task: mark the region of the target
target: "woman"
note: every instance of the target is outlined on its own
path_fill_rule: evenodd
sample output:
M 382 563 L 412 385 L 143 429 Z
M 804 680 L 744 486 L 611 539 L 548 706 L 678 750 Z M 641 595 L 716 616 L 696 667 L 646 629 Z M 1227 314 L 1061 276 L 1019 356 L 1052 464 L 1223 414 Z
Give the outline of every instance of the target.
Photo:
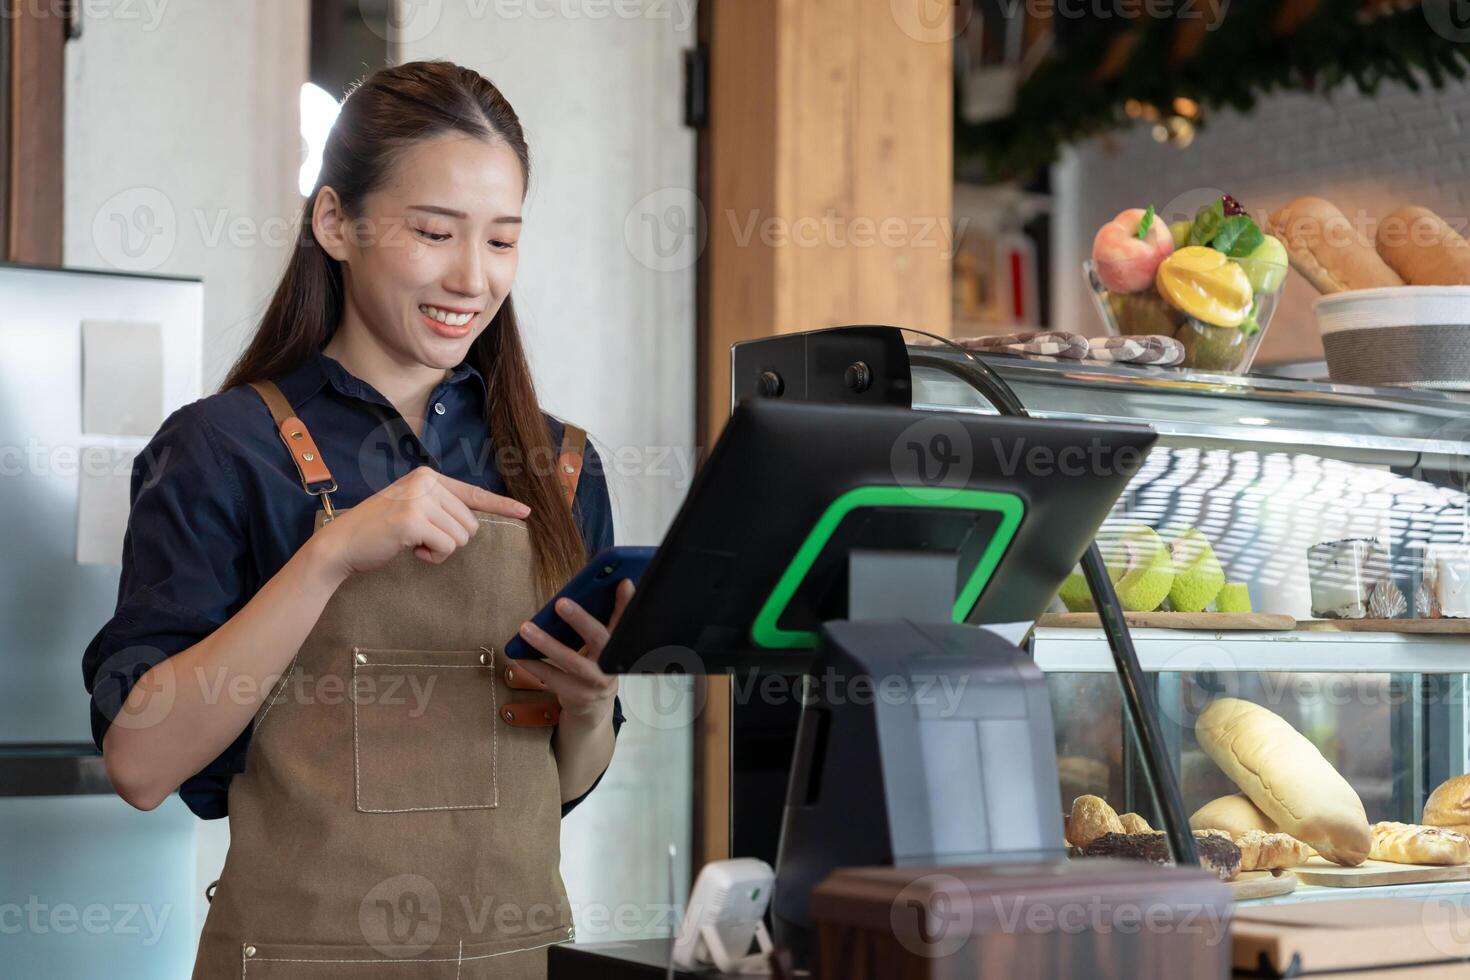
M 596 666 L 609 630 L 575 605 L 561 610 L 586 641 L 579 651 L 561 645 L 525 622 L 612 534 L 606 484 L 586 434 L 539 411 L 510 298 L 530 166 L 518 117 L 495 86 L 471 70 L 436 60 L 378 70 L 351 92 L 332 131 L 296 249 L 257 332 L 218 393 L 174 412 L 144 452 L 135 474 L 118 609 L 84 658 L 96 738 L 114 786 L 132 805 L 151 810 L 176 788 L 200 817 L 229 816 L 231 844 L 200 941 L 195 978 L 544 977 L 546 945 L 571 938 L 571 918 L 559 870 L 559 817 L 591 790 L 608 764 L 620 720 L 615 681 Z M 500 647 L 518 631 L 548 659 L 507 663 Z M 614 624 L 634 590 L 627 580 L 619 588 Z

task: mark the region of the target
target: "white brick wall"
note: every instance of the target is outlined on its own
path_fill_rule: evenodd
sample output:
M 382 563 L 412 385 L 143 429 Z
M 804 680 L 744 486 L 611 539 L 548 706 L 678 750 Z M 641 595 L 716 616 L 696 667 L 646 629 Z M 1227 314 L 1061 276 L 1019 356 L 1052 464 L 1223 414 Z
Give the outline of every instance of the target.
M 1360 211 L 1374 221 L 1403 203 L 1416 203 L 1434 209 L 1451 222 L 1470 215 L 1470 84 L 1457 84 L 1437 92 L 1427 87 L 1417 94 L 1401 86 L 1385 86 L 1372 98 L 1347 85 L 1329 96 L 1287 93 L 1262 99 L 1251 113 L 1216 112 L 1187 149 L 1157 144 L 1143 125 L 1078 145 L 1056 168 L 1054 326 L 1102 333 L 1077 271 L 1099 226 L 1125 207 L 1159 206 L 1201 188 L 1220 188 L 1234 195 L 1259 219 L 1297 196 L 1311 194 L 1329 199 L 1351 217 Z M 1293 272 L 1259 357 L 1261 361 L 1323 356 L 1310 305 L 1317 293 Z

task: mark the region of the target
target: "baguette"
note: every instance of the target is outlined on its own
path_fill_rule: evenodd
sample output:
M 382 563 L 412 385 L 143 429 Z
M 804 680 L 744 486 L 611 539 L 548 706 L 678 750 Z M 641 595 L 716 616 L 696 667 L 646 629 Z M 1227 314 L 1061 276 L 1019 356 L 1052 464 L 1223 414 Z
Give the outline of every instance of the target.
M 1241 871 L 1253 871 L 1283 869 L 1302 865 L 1315 853 L 1310 846 L 1286 834 L 1251 830 L 1234 839 L 1242 854 Z
M 1357 866 L 1367 859 L 1374 838 L 1359 796 L 1313 744 L 1272 711 L 1235 698 L 1221 698 L 1210 704 L 1196 721 L 1196 736 L 1200 746 L 1280 830 L 1313 846 L 1325 859 L 1344 866 Z
M 1093 840 L 1107 833 L 1124 834 L 1124 827 L 1116 811 L 1103 799 L 1094 795 L 1084 795 L 1075 799 L 1066 826 L 1068 842 L 1079 848 L 1086 848 Z
M 1454 865 L 1470 863 L 1470 839 L 1462 834 L 1442 828 L 1392 822 L 1380 822 L 1373 825 L 1373 844 L 1370 855 L 1373 860 L 1410 864 L 1433 865 Z
M 1195 830 L 1215 829 L 1224 831 L 1234 839 L 1252 831 L 1275 833 L 1280 829 L 1244 794 L 1236 793 L 1216 799 L 1199 808 L 1190 818 L 1190 827 Z
M 1291 266 L 1320 292 L 1325 294 L 1358 289 L 1404 285 L 1403 280 L 1363 238 L 1344 214 L 1328 201 L 1314 197 L 1300 197 L 1269 217 L 1269 230 L 1285 245 Z
M 1394 211 L 1379 224 L 1376 236 L 1377 252 L 1406 283 L 1414 285 L 1470 285 L 1470 244 L 1434 212 L 1422 207 L 1408 206 Z

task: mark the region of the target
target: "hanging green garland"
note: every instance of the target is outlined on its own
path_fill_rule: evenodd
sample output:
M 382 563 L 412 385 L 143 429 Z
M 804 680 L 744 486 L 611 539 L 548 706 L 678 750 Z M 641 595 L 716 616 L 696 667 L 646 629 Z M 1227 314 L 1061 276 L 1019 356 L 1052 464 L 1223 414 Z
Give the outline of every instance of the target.
M 1106 23 L 1036 71 L 1020 88 L 1012 115 L 984 124 L 969 124 L 955 113 L 955 149 L 961 170 L 982 172 L 992 179 L 1022 174 L 1054 162 L 1063 146 L 1129 123 L 1123 107 L 1131 100 L 1167 109 L 1176 98 L 1187 98 L 1208 109 L 1251 110 L 1262 95 L 1282 91 L 1328 91 L 1348 81 L 1372 95 L 1385 80 L 1420 90 L 1426 80 L 1434 89 L 1466 77 L 1470 62 L 1470 44 L 1453 40 L 1436 30 L 1420 6 L 1385 14 L 1364 22 L 1361 0 L 1321 0 L 1313 16 L 1287 36 L 1272 29 L 1281 5 L 1263 0 L 1237 1 L 1186 63 L 1170 66 L 1170 49 L 1184 16 L 1198 15 L 1199 4 L 1179 4 L 1174 17 L 1156 17 L 1127 28 L 1137 31 L 1137 41 L 1121 72 L 1105 83 L 1094 77 L 1116 34 Z

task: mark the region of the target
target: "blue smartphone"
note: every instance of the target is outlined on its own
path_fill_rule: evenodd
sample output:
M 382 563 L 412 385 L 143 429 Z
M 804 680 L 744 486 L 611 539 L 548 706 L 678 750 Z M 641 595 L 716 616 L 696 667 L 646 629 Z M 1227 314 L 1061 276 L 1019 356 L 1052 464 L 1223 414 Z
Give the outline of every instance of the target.
M 611 617 L 616 604 L 616 587 L 624 579 L 631 579 L 636 586 L 649 561 L 657 550 L 653 547 L 614 546 L 599 553 L 560 590 L 531 620 L 538 627 L 572 649 L 579 649 L 585 642 L 579 633 L 555 611 L 555 604 L 562 598 L 568 598 L 580 605 L 600 622 L 606 624 Z M 544 655 L 520 636 L 519 632 L 503 646 L 506 656 L 513 659 L 544 659 Z

